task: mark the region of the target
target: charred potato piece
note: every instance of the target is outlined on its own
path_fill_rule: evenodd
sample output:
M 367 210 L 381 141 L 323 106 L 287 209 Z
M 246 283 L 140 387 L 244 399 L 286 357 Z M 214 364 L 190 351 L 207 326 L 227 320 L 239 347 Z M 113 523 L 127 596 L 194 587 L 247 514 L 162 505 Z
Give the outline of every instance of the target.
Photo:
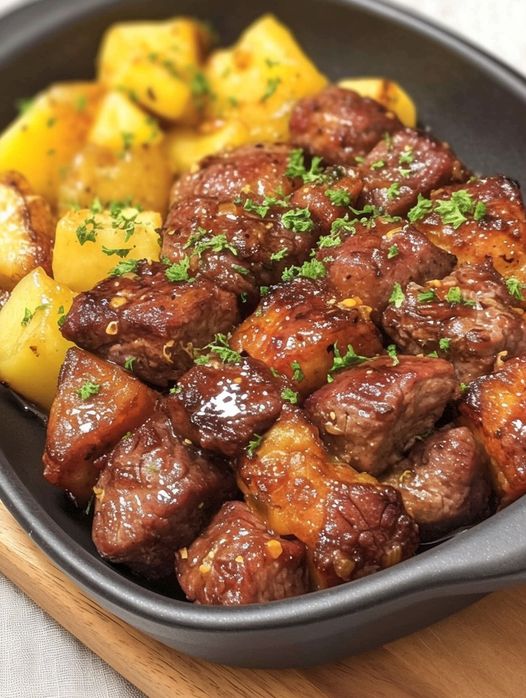
M 93 494 L 92 490 L 104 461 L 101 457 L 111 450 L 124 435 L 142 423 L 153 410 L 155 402 L 155 394 L 126 371 L 75 347 L 69 350 L 60 373 L 57 394 L 52 405 L 47 428 L 46 445 L 43 459 L 45 467 L 44 475 L 49 482 L 67 491 L 79 506 L 85 505 Z

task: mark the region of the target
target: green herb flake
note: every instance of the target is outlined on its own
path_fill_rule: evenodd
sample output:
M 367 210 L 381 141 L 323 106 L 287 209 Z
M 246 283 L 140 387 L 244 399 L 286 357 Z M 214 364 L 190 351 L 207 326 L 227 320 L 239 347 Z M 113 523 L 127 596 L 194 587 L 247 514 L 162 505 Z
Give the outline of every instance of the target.
M 281 399 L 294 405 L 298 403 L 299 399 L 298 393 L 293 390 L 289 388 L 284 388 L 281 392 Z
M 423 218 L 429 213 L 430 213 L 433 207 L 433 203 L 431 200 L 424 197 L 420 194 L 418 194 L 417 204 L 409 210 L 408 215 L 408 219 L 411 223 L 415 223 Z
M 436 295 L 436 290 L 432 288 L 431 288 L 419 293 L 417 297 L 418 302 L 424 303 L 428 302 L 432 302 L 436 300 L 437 296 Z
M 314 223 L 312 219 L 311 212 L 307 207 L 292 209 L 281 215 L 281 223 L 286 229 L 294 232 L 303 233 L 311 231 L 314 227 Z
M 396 282 L 393 287 L 391 294 L 389 298 L 389 303 L 393 304 L 395 308 L 400 308 L 405 300 L 405 295 L 401 287 L 400 283 Z
M 294 381 L 299 382 L 303 381 L 305 377 L 300 364 L 298 361 L 293 361 L 291 364 L 292 373 L 292 377 Z
M 99 394 L 101 388 L 100 384 L 95 383 L 90 381 L 86 381 L 77 392 L 78 397 L 79 397 L 84 401 L 88 400 L 91 397 Z
M 414 157 L 413 150 L 410 146 L 406 146 L 402 153 L 400 155 L 398 161 L 400 165 L 408 164 L 412 164 L 414 161 Z
M 396 198 L 400 195 L 400 183 L 398 182 L 393 182 L 388 188 L 386 193 L 388 200 L 392 200 Z
M 332 248 L 338 246 L 342 243 L 342 239 L 340 235 L 336 230 L 328 235 L 320 237 L 317 244 L 318 249 Z
M 253 457 L 256 451 L 261 444 L 263 437 L 257 434 L 254 434 L 252 439 L 250 440 L 248 445 L 246 449 L 246 452 L 249 457 Z
M 332 222 L 330 232 L 331 236 L 340 234 L 340 233 L 344 232 L 348 233 L 352 235 L 356 233 L 355 220 L 350 220 L 349 214 L 345 214 L 345 216 L 336 219 Z
M 460 304 L 472 307 L 476 305 L 475 301 L 465 299 L 461 291 L 460 287 L 456 286 L 449 288 L 445 298 L 448 303 L 455 304 Z
M 21 116 L 27 113 L 31 108 L 35 102 L 35 98 L 25 98 L 17 100 L 16 104 L 16 108 L 18 112 Z
M 259 288 L 260 296 L 263 297 L 267 295 L 268 295 L 270 289 L 269 286 L 260 286 Z
M 443 337 L 439 339 L 439 348 L 440 350 L 445 352 L 449 351 L 451 343 L 451 339 L 444 337 Z
M 510 295 L 516 299 L 520 301 L 524 300 L 523 290 L 524 286 L 516 277 L 508 277 L 505 282 L 507 289 Z
M 133 367 L 136 360 L 136 357 L 135 357 L 129 356 L 131 357 L 127 357 L 124 363 L 124 368 L 129 371 L 133 373 Z
M 223 334 L 216 334 L 213 341 L 205 347 L 205 348 L 214 353 L 225 363 L 235 364 L 241 362 L 241 355 L 230 347 L 229 342 L 229 338 Z
M 289 250 L 285 247 L 278 251 L 271 254 L 270 259 L 270 261 L 280 261 L 284 259 L 287 255 Z
M 128 273 L 135 273 L 137 269 L 138 265 L 138 260 L 126 260 L 118 263 L 110 272 L 110 276 L 121 276 Z
M 351 198 L 349 192 L 343 189 L 325 189 L 325 195 L 333 205 L 338 206 L 349 206 L 351 202 Z
M 283 271 L 282 278 L 283 281 L 290 281 L 297 277 L 301 277 L 315 280 L 323 278 L 326 276 L 327 272 L 325 265 L 320 261 L 314 258 L 303 263 L 302 267 L 296 266 L 292 266 L 287 268 Z
M 186 281 L 190 281 L 189 269 L 190 269 L 190 256 L 185 256 L 179 261 L 171 264 L 165 271 L 165 276 L 167 280 L 174 283 L 178 283 Z
M 250 270 L 243 266 L 238 264 L 233 264 L 232 263 L 231 268 L 238 273 L 243 276 L 246 276 L 250 274 Z
M 486 206 L 483 202 L 479 201 L 475 204 L 473 215 L 474 220 L 478 222 L 479 221 L 483 218 L 484 218 L 487 212 L 487 210 Z
M 399 251 L 398 247 L 395 243 L 393 245 L 389 247 L 387 254 L 387 259 L 392 259 L 399 255 Z
M 121 258 L 127 257 L 132 248 L 108 248 L 103 245 L 102 251 L 105 255 L 110 256 L 117 256 Z
M 385 167 L 385 161 L 380 159 L 374 162 L 370 165 L 370 168 L 373 170 L 377 170 L 381 169 Z
M 392 359 L 392 365 L 395 366 L 399 364 L 400 362 L 397 352 L 396 345 L 392 344 L 390 344 L 387 348 L 387 352 L 388 356 Z
M 178 385 L 177 385 L 173 387 L 172 387 L 169 392 L 170 395 L 176 395 L 181 393 L 182 391 L 182 386 Z
M 282 81 L 280 77 L 270 77 L 267 82 L 265 90 L 260 100 L 261 103 L 264 103 L 274 95 Z
M 334 345 L 333 354 L 333 363 L 328 375 L 353 365 L 362 363 L 368 360 L 368 357 L 358 355 L 351 344 L 347 344 L 347 349 L 345 354 L 341 355 L 336 341 Z
M 82 247 L 86 242 L 95 242 L 97 238 L 97 231 L 103 227 L 101 223 L 97 221 L 94 215 L 84 220 L 82 224 L 77 227 L 76 234 L 78 241 Z

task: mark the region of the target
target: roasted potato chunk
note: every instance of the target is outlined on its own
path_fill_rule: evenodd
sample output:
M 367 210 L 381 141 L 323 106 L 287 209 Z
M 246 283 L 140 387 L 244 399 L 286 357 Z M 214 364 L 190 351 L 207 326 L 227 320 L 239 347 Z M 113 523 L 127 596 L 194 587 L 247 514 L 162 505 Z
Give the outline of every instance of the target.
M 271 15 L 265 15 L 248 27 L 233 47 L 215 51 L 209 59 L 205 72 L 210 90 L 214 97 L 209 103 L 207 114 L 210 120 L 220 119 L 240 121 L 248 127 L 246 134 L 248 143 L 288 141 L 288 121 L 294 104 L 298 99 L 315 93 L 326 85 L 326 79 L 306 56 L 288 29 Z
M 102 210 L 102 206 L 96 205 L 90 209 L 72 210 L 59 220 L 53 252 L 53 277 L 59 282 L 78 292 L 88 290 L 107 277 L 122 259 L 127 261 L 145 259 L 149 261 L 158 261 L 160 252 L 160 240 L 158 231 L 161 225 L 161 216 L 156 212 L 141 212 L 137 209 L 119 206 L 114 206 L 109 210 Z
M 417 543 L 417 528 L 405 511 L 399 494 L 394 488 L 379 485 L 375 479 L 368 475 L 356 473 L 352 468 L 331 462 L 320 441 L 316 431 L 300 410 L 288 407 L 284 410 L 280 418 L 264 437 L 257 448 L 253 448 L 240 462 L 238 482 L 248 501 L 265 519 L 270 529 L 281 535 L 294 535 L 307 546 L 313 582 L 318 588 L 335 585 L 373 572 L 391 565 L 413 554 Z
M 43 267 L 47 272 L 51 271 L 50 259 L 54 230 L 54 221 L 49 206 L 43 197 L 33 194 L 27 180 L 21 175 L 15 172 L 8 172 L 0 175 L 0 288 L 10 290 L 29 272 L 39 266 Z
M 67 491 L 79 505 L 85 505 L 93 494 L 92 488 L 96 483 L 100 469 L 104 464 L 103 456 L 127 433 L 141 424 L 154 409 L 156 394 L 122 369 L 73 346 L 68 352 L 60 373 L 58 388 L 49 417 L 43 462 L 45 466 L 44 475 L 49 482 Z
M 61 336 L 59 324 L 69 309 L 73 300 L 73 293 L 50 278 L 39 266 L 19 282 L 0 312 L 0 379 L 27 399 L 46 409 L 50 407 L 55 395 L 58 375 L 67 350 L 74 345 Z
M 501 506 L 505 506 L 526 493 L 526 401 L 526 357 L 522 356 L 508 360 L 492 374 L 481 377 L 471 383 L 460 405 L 460 411 L 466 423 L 472 430 L 488 455 L 494 484 L 500 499 Z
M 383 78 L 369 78 L 349 78 L 338 81 L 339 86 L 353 91 L 364 97 L 373 99 L 381 104 L 396 115 L 405 126 L 413 128 L 416 126 L 417 118 L 417 111 L 414 102 L 409 95 L 397 82 Z
M 53 207 L 57 202 L 58 190 L 64 171 L 74 156 L 84 145 L 103 92 L 102 86 L 94 83 L 84 82 L 56 84 L 35 98 L 20 117 L 12 123 L 0 137 L 0 171 L 9 170 L 18 171 L 26 177 L 35 193 L 44 196 Z

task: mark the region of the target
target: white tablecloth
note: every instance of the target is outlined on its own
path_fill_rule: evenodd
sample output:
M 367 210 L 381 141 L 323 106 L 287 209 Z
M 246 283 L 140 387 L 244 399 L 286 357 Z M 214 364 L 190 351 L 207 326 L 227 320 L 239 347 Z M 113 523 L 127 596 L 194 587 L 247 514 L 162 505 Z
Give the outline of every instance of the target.
M 101 660 L 60 627 L 6 580 L 0 577 L 0 698 L 136 698 L 142 694 L 125 681 Z M 524 37 L 526 22 L 526 0 L 392 0 L 398 4 L 417 10 L 439 21 L 510 63 L 526 74 L 526 41 Z M 0 0 L 0 12 L 20 3 L 24 0 Z M 173 5 L 175 13 L 178 3 L 174 0 Z M 62 0 L 67 3 L 76 0 Z

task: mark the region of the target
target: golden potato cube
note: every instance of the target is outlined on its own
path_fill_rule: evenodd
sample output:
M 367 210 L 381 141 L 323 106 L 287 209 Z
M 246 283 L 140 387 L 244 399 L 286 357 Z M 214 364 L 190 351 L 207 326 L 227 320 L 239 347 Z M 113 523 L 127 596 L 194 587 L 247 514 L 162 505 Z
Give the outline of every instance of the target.
M 106 32 L 98 59 L 100 81 L 108 87 L 125 91 L 142 105 L 157 115 L 170 120 L 178 120 L 190 109 L 193 95 L 192 82 L 210 43 L 210 34 L 200 22 L 190 19 L 180 18 L 156 22 L 131 22 L 115 24 Z
M 105 203 L 113 201 L 130 201 L 146 210 L 157 211 L 162 215 L 166 213 L 173 176 L 168 163 L 168 154 L 163 143 L 155 145 L 144 145 L 136 148 L 131 144 L 125 144 L 121 153 L 116 153 L 107 148 L 88 144 L 84 150 L 75 157 L 59 189 L 59 215 L 65 214 L 73 205 L 88 209 L 96 198 Z
M 151 261 L 158 261 L 160 256 L 160 239 L 158 231 L 163 223 L 159 214 L 154 212 L 142 212 L 133 208 L 114 207 L 111 211 L 103 210 L 96 206 L 91 209 L 72 210 L 60 219 L 57 226 L 52 265 L 54 278 L 74 291 L 84 291 L 92 288 L 100 281 L 107 278 L 120 261 L 147 259 Z
M 406 127 L 415 128 L 417 121 L 417 112 L 416 107 L 413 101 L 406 91 L 396 82 L 382 78 L 350 78 L 339 81 L 339 86 L 356 92 L 362 96 L 372 98 L 394 113 Z
M 216 153 L 226 149 L 233 148 L 247 143 L 249 136 L 247 127 L 239 121 L 233 120 L 225 122 L 206 123 L 197 129 L 193 129 L 186 127 L 176 127 L 167 134 L 167 145 L 170 167 L 176 175 L 190 170 L 202 159 L 208 155 Z
M 49 409 L 56 393 L 58 376 L 66 352 L 73 344 L 62 337 L 59 326 L 61 319 L 70 308 L 74 295 L 69 289 L 62 286 L 48 276 L 43 269 L 39 267 L 31 272 L 19 282 L 0 311 L 0 379 L 25 398 L 44 408 Z
M 210 57 L 205 73 L 213 98 L 209 103 L 209 118 L 240 119 L 247 127 L 249 142 L 286 140 L 288 136 L 288 122 L 293 106 L 298 99 L 316 93 L 326 85 L 327 81 L 305 54 L 297 43 L 290 31 L 272 15 L 265 15 L 249 26 L 232 48 L 215 51 Z
M 54 229 L 54 221 L 48 204 L 43 197 L 33 194 L 27 180 L 21 175 L 15 172 L 7 172 L 0 175 L 0 289 L 10 290 L 32 269 L 41 266 L 50 271 L 51 251 Z
M 0 171 L 11 170 L 18 171 L 26 177 L 35 193 L 44 196 L 52 206 L 56 203 L 58 189 L 64 167 L 68 165 L 73 157 L 83 146 L 103 92 L 102 86 L 92 83 L 66 83 L 54 85 L 36 97 L 21 116 L 14 121 L 0 137 Z
M 163 133 L 156 119 L 147 114 L 123 93 L 115 91 L 107 94 L 102 101 L 97 116 L 88 136 L 88 142 L 103 147 L 107 148 L 116 153 L 122 153 L 128 148 L 132 146 L 140 147 L 146 145 L 152 145 L 160 143 L 163 139 Z

